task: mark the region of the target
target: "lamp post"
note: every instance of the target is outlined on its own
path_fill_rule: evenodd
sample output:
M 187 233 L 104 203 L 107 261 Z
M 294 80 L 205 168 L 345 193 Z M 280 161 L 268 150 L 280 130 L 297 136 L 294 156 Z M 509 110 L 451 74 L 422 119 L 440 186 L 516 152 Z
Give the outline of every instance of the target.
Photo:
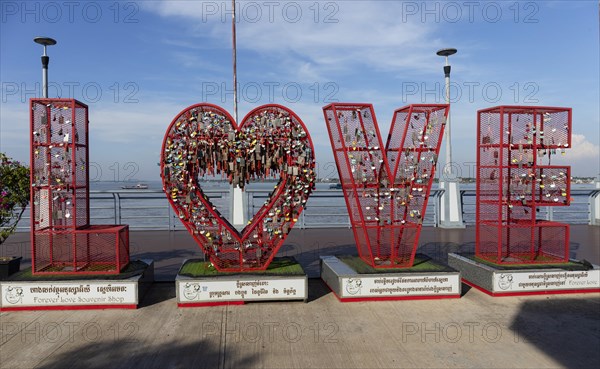
M 598 193 L 594 196 L 596 197 L 592 197 L 590 202 L 592 206 L 592 208 L 590 214 L 590 224 L 595 225 L 600 225 L 600 193 Z M 596 190 L 600 190 L 600 175 L 599 173 L 594 182 Z
M 234 118 L 237 124 L 238 116 L 238 108 L 237 103 L 238 105 L 237 86 L 237 62 L 236 29 L 236 7 L 235 0 L 232 0 L 232 55 L 233 75 L 233 79 L 234 109 L 233 114 L 234 112 Z
M 439 187 L 444 190 L 441 200 L 440 223 L 440 227 L 445 228 L 464 228 L 462 217 L 462 200 L 460 194 L 458 178 L 450 178 L 452 171 L 451 124 L 450 111 L 447 118 L 444 135 L 446 140 L 446 160 L 443 172 L 445 178 L 440 178 Z M 446 104 L 450 105 L 450 77 L 451 67 L 449 63 L 448 57 L 456 53 L 458 49 L 452 48 L 446 48 L 438 50 L 436 54 L 445 58 L 444 72 L 445 80 L 445 100 Z
M 57 43 L 54 39 L 47 37 L 36 37 L 33 42 L 43 45 L 43 55 L 41 56 L 42 66 L 43 91 L 43 98 L 48 98 L 48 73 L 49 57 L 47 54 L 47 46 L 51 46 Z
M 446 104 L 450 104 L 450 77 L 451 67 L 448 60 L 448 57 L 456 53 L 458 49 L 452 48 L 440 49 L 442 50 L 437 51 L 437 55 L 445 57 L 445 64 L 444 68 L 445 80 L 445 100 Z M 452 157 L 451 152 L 451 136 L 450 111 L 446 121 L 446 125 L 444 133 L 446 140 L 446 165 L 444 169 L 444 174 L 451 174 Z

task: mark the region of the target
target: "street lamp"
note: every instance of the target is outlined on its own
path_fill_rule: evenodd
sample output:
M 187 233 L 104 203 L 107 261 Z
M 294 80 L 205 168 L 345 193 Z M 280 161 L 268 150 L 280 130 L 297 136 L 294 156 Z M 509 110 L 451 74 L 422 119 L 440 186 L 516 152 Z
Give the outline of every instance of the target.
M 456 53 L 458 49 L 452 48 L 445 48 L 437 51 L 437 55 L 445 57 L 445 64 L 444 68 L 445 80 L 445 100 L 446 104 L 450 104 L 450 77 L 451 67 L 448 60 L 448 57 Z M 444 169 L 444 174 L 451 174 L 452 159 L 451 150 L 451 134 L 450 115 L 450 111 L 446 121 L 445 133 L 446 141 L 446 166 Z
M 57 41 L 51 38 L 47 37 L 36 37 L 33 41 L 39 44 L 43 45 L 43 54 L 41 58 L 42 62 L 42 66 L 43 70 L 42 69 L 43 85 L 43 97 L 48 99 L 48 73 L 49 57 L 46 52 L 48 46 L 56 45 Z
M 230 212 L 233 225 L 240 231 L 246 226 L 247 220 L 247 200 L 241 188 L 237 185 L 232 185 L 230 191 Z M 236 27 L 236 0 L 232 0 L 232 55 L 233 77 L 233 117 L 237 124 L 241 124 L 238 120 L 238 98 L 237 65 Z
M 464 228 L 464 224 L 462 218 L 462 209 L 459 185 L 457 178 L 449 178 L 452 171 L 451 131 L 450 115 L 449 111 L 446 121 L 445 131 L 446 147 L 446 161 L 443 173 L 446 178 L 440 178 L 439 184 L 439 188 L 444 190 L 441 200 L 440 219 L 440 227 L 445 228 Z M 445 100 L 446 104 L 450 105 L 450 77 L 451 67 L 447 58 L 456 53 L 458 49 L 452 48 L 445 48 L 437 51 L 436 55 L 445 57 L 444 73 L 445 77 Z

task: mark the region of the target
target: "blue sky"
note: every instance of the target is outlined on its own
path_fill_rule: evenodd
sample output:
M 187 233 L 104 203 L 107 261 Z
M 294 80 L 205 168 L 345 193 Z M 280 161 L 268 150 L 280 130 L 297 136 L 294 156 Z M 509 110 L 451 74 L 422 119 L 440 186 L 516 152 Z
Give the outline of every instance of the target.
M 321 108 L 331 101 L 373 103 L 383 132 L 387 132 L 393 110 L 411 103 L 443 103 L 443 59 L 434 53 L 440 48 L 455 47 L 460 51 L 451 57 L 453 86 L 452 123 L 453 156 L 464 176 L 474 176 L 476 110 L 502 104 L 564 106 L 573 108 L 573 148 L 552 164 L 571 164 L 575 175 L 595 176 L 600 172 L 599 91 L 599 44 L 598 1 L 495 2 L 273 1 L 238 2 L 238 75 L 240 86 L 240 120 L 250 109 L 266 102 L 287 105 L 302 117 L 313 138 L 321 177 L 334 175 L 333 159 Z M 145 1 L 105 2 L 67 1 L 39 2 L 2 1 L 0 25 L 0 78 L 2 85 L 0 120 L 0 150 L 28 163 L 28 98 L 40 95 L 42 48 L 31 40 L 36 36 L 49 36 L 58 40 L 58 45 L 50 47 L 50 97 L 74 97 L 90 106 L 91 178 L 97 180 L 159 180 L 158 160 L 163 136 L 171 120 L 185 107 L 203 101 L 218 104 L 232 112 L 231 43 L 230 1 Z

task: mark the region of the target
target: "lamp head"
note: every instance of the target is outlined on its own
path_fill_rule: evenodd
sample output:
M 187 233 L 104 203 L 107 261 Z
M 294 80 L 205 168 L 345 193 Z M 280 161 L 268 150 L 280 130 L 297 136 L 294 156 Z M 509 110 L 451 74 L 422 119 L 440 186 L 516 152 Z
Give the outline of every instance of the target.
M 57 41 L 51 38 L 47 37 L 35 37 L 33 41 L 44 46 L 49 46 L 56 45 Z
M 444 48 L 446 49 L 442 49 L 438 50 L 436 54 L 439 56 L 442 56 L 447 57 L 456 53 L 457 53 L 457 49 L 453 48 Z

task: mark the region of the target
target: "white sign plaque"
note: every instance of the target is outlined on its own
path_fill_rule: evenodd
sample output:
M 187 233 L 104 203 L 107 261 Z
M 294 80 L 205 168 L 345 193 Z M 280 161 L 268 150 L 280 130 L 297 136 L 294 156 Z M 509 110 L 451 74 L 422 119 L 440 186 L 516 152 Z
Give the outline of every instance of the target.
M 567 271 L 563 270 L 557 271 L 529 271 L 511 272 L 509 271 L 495 272 L 493 276 L 493 287 L 495 293 L 526 292 L 556 290 L 575 290 L 596 289 L 600 289 L 600 269 L 593 269 L 585 271 Z
M 88 281 L 64 282 L 58 281 L 44 282 L 3 281 L 0 287 L 0 308 L 23 307 L 94 305 L 138 305 L 137 282 L 106 281 Z
M 307 297 L 307 281 L 306 277 L 275 278 L 261 277 L 255 279 L 215 278 L 210 279 L 206 278 L 202 279 L 184 278 L 179 277 L 177 281 L 177 294 L 178 304 L 230 301 L 284 300 L 305 300 Z
M 383 276 L 379 275 L 375 276 L 358 275 L 355 277 L 348 277 L 342 278 L 342 297 L 348 298 L 357 297 L 422 296 L 449 295 L 460 294 L 460 279 L 458 273 L 453 274 L 423 275 L 411 275 L 407 273 L 404 275 Z

